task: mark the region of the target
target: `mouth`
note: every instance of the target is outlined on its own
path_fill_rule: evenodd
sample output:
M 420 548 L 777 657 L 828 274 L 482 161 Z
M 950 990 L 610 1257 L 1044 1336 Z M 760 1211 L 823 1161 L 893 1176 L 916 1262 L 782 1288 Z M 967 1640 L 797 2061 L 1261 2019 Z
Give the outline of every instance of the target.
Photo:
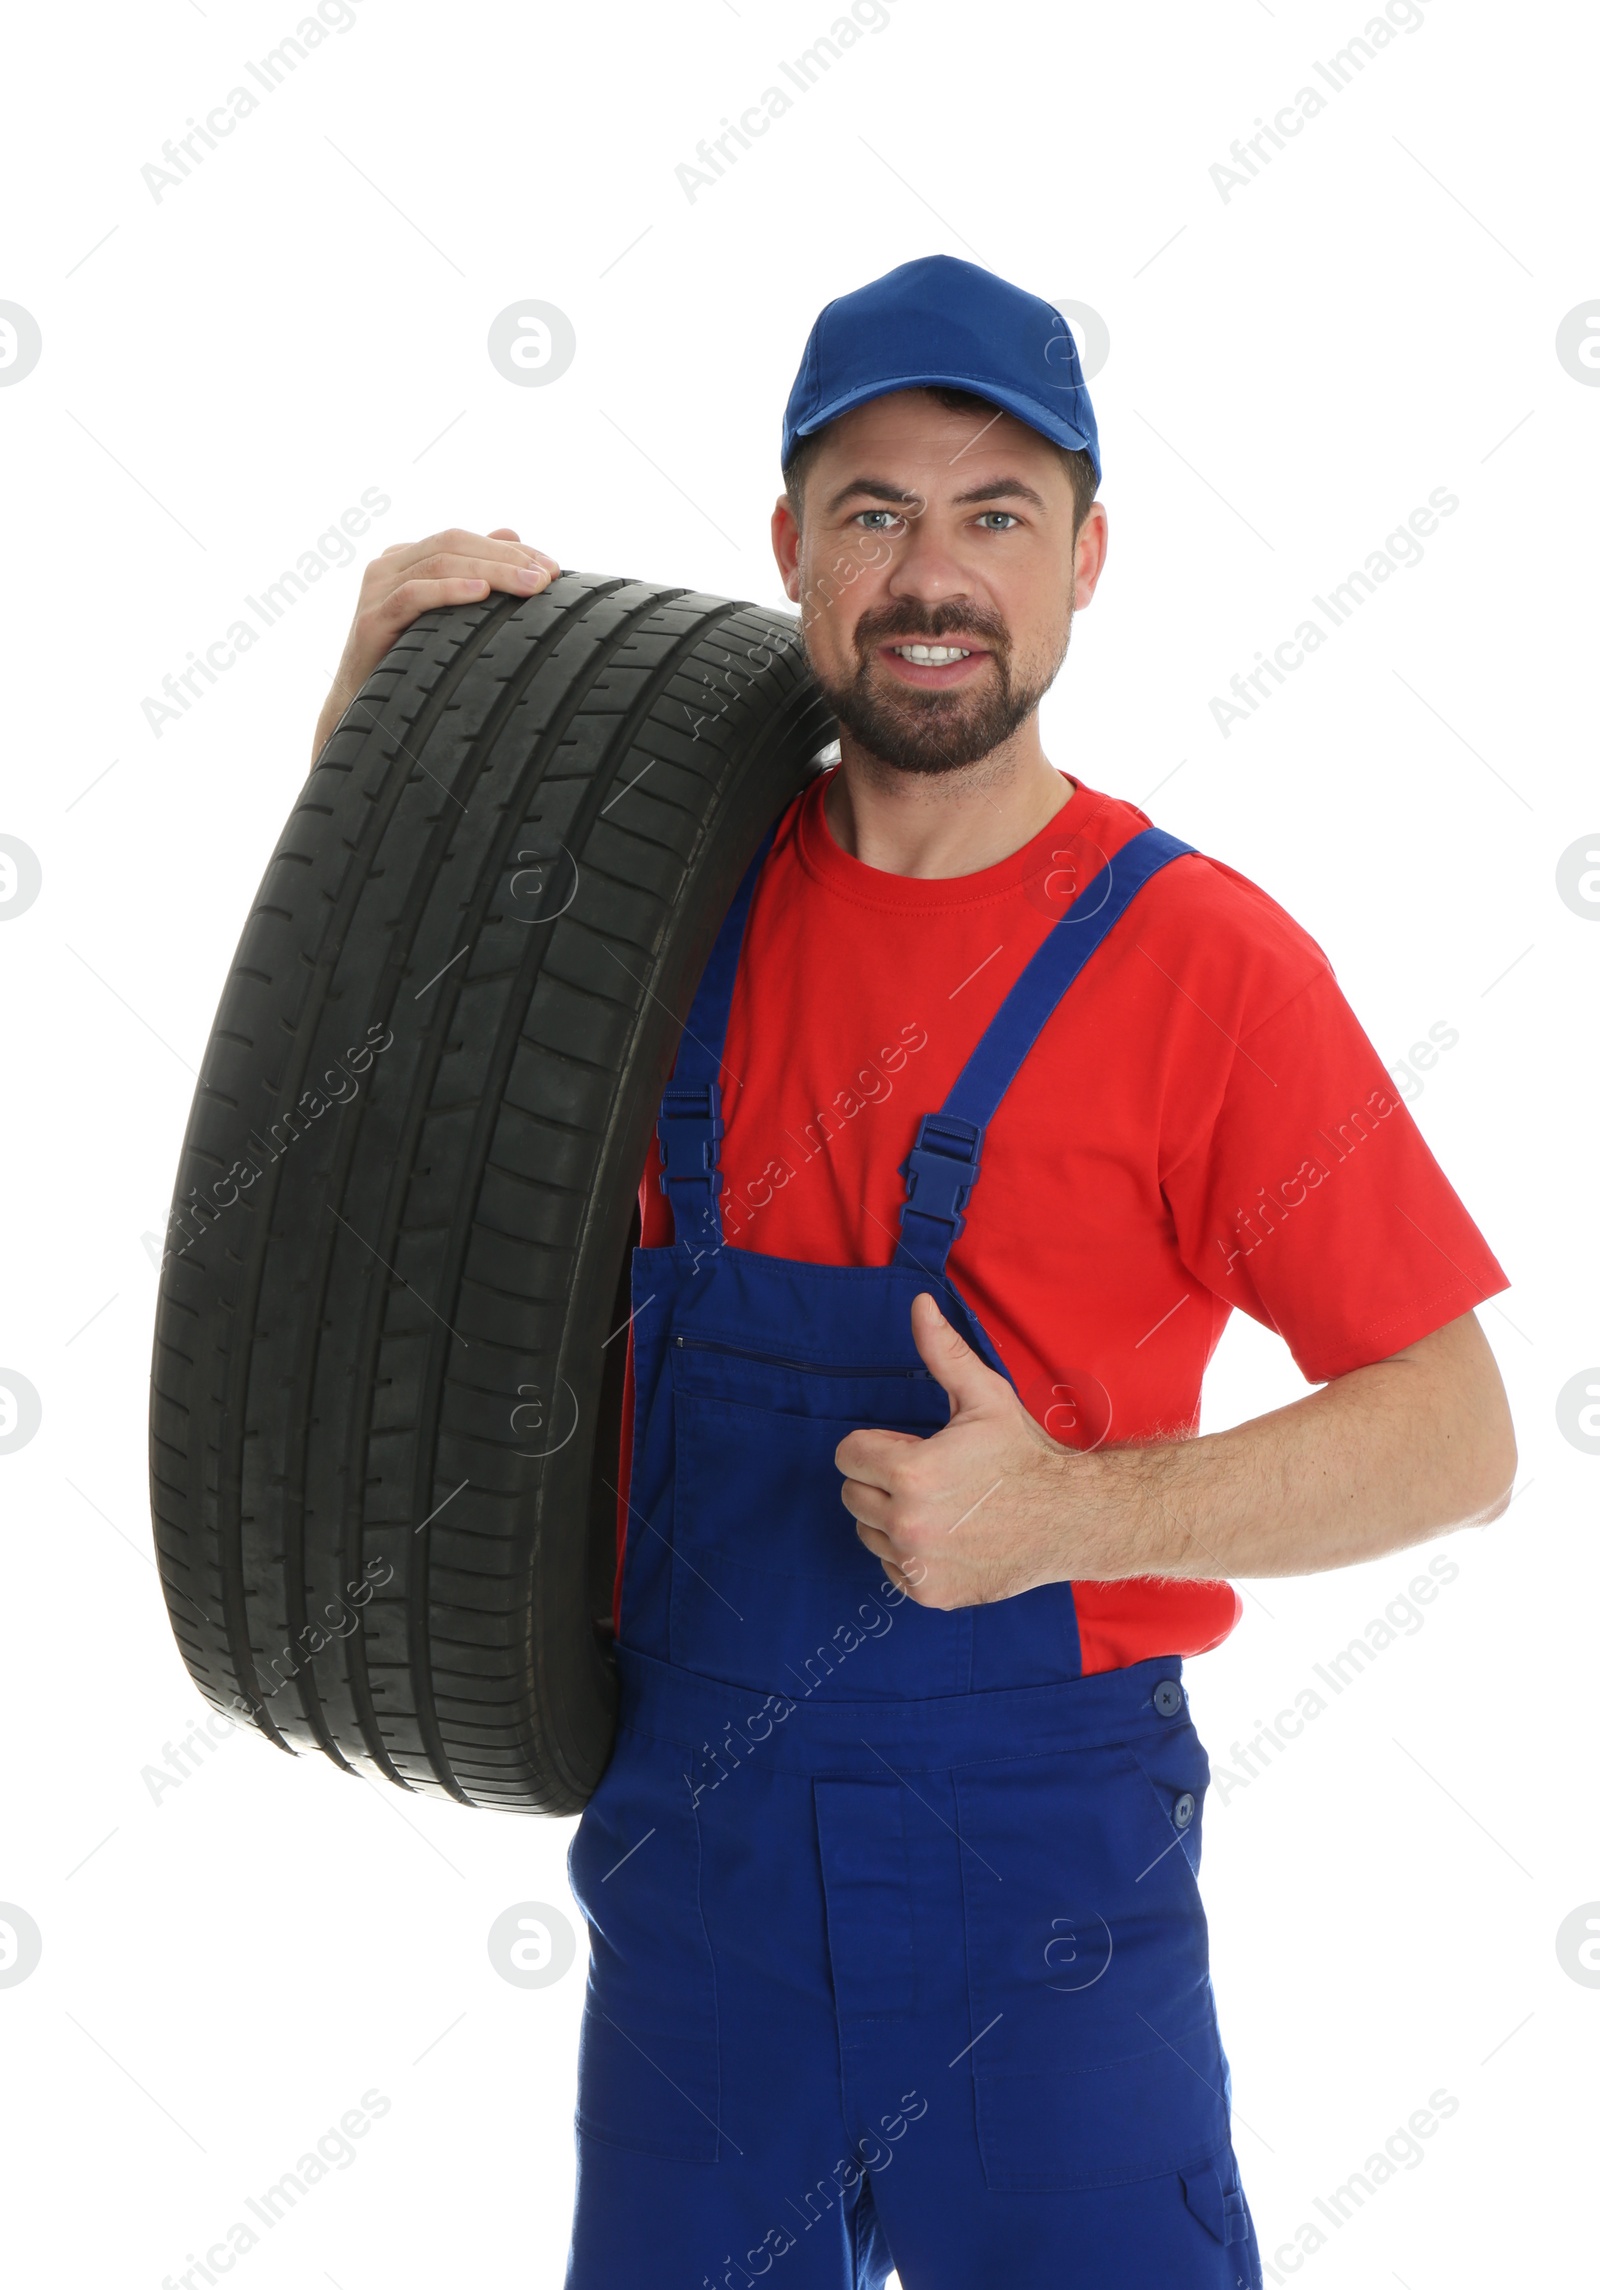
M 921 688 L 943 689 L 964 683 L 978 673 L 991 656 L 985 648 L 957 644 L 946 641 L 902 640 L 877 647 L 877 655 L 894 681 Z

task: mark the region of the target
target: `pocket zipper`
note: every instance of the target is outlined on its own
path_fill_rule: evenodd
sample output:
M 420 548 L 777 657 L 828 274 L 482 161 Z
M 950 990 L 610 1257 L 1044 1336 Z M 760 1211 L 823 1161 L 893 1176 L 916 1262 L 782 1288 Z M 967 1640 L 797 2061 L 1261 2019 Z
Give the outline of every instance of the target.
M 729 1344 L 677 1334 L 673 1339 L 674 1348 L 696 1350 L 811 1374 L 858 1378 L 879 1377 L 929 1381 L 934 1380 L 927 1368 L 905 1369 L 865 1366 L 833 1366 L 772 1355 Z

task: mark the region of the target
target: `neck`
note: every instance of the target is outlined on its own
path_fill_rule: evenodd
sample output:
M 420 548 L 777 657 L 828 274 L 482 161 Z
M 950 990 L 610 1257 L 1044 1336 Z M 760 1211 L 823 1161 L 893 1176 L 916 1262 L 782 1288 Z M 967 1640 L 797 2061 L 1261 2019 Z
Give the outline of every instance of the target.
M 1075 792 L 1074 783 L 1051 765 L 1041 749 L 1035 716 L 1007 741 L 973 763 L 947 772 L 925 775 L 890 767 L 842 730 L 840 767 L 830 778 L 824 800 L 825 821 L 837 846 L 864 864 L 887 873 L 933 879 L 967 876 L 999 863 L 1037 836 Z

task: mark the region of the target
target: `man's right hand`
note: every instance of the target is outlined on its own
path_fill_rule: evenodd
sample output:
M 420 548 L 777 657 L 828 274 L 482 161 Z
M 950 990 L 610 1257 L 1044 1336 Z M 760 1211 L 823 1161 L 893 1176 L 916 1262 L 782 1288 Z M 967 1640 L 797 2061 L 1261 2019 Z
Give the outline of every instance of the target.
M 368 565 L 363 575 L 359 602 L 339 667 L 316 727 L 312 762 L 365 682 L 403 631 L 422 613 L 442 605 L 476 602 L 496 589 L 524 596 L 539 593 L 561 570 L 554 558 L 522 544 L 514 531 L 503 527 L 484 537 L 456 528 L 421 541 L 394 544 Z

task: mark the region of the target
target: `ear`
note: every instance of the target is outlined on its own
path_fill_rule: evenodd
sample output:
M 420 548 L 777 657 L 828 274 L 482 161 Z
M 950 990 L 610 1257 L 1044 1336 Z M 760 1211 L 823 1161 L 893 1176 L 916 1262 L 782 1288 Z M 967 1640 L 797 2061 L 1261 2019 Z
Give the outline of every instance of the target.
M 1103 504 L 1097 500 L 1091 503 L 1079 528 L 1074 545 L 1074 609 L 1080 611 L 1087 608 L 1093 598 L 1105 565 L 1108 548 L 1108 518 Z
M 799 556 L 800 550 L 800 530 L 786 492 L 779 496 L 774 509 L 771 524 L 772 546 L 785 593 L 791 602 L 798 603 L 800 596 Z

